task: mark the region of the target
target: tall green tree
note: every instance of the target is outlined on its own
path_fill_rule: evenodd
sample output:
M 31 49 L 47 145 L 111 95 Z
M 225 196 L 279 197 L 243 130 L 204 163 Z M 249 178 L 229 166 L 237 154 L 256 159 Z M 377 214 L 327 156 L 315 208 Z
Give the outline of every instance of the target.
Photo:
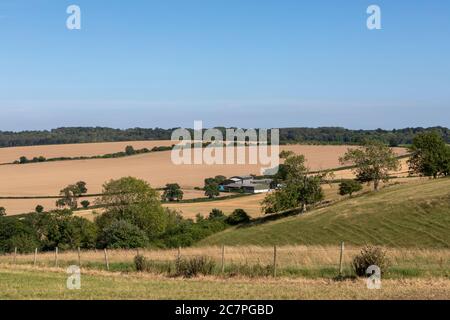
M 411 155 L 408 161 L 410 172 L 425 176 L 436 178 L 439 176 L 446 176 L 450 174 L 450 148 L 445 142 L 441 135 L 436 132 L 427 132 L 416 135 L 410 148 Z
M 347 153 L 342 157 L 340 159 L 341 164 L 351 164 L 355 165 L 354 171 L 357 177 L 357 180 L 361 182 L 373 183 L 374 190 L 378 190 L 381 181 L 386 182 L 389 180 L 389 172 L 399 170 L 400 168 L 400 163 L 394 151 L 383 143 L 378 141 L 366 141 L 361 148 L 348 149 Z
M 282 188 L 266 196 L 262 203 L 262 210 L 266 213 L 273 213 L 289 209 L 301 207 L 303 212 L 307 211 L 307 206 L 315 204 L 323 200 L 324 196 L 321 185 L 324 175 L 310 175 L 305 163 L 305 157 L 302 155 L 296 155 L 291 152 L 282 152 L 279 157 L 284 159 L 283 169 L 280 175 L 277 176 L 277 182 L 281 183 Z
M 215 183 L 210 183 L 206 185 L 204 189 L 205 189 L 205 196 L 206 196 L 211 199 L 220 195 L 219 185 L 218 184 L 214 182 Z
M 101 216 L 97 217 L 96 222 L 101 230 L 116 220 L 124 220 L 136 226 L 145 232 L 149 239 L 156 237 L 165 231 L 168 221 L 168 216 L 161 204 L 160 197 L 157 191 L 151 187 L 146 181 L 131 177 L 126 177 L 116 180 L 111 180 L 103 185 L 103 190 L 102 195 L 96 203 L 106 207 L 105 211 Z

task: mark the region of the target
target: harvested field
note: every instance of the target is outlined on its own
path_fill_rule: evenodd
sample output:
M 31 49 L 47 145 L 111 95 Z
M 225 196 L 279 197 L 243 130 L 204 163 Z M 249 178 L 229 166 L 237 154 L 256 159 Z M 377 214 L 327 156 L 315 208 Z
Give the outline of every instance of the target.
M 171 152 L 157 152 L 121 158 L 48 162 L 19 165 L 0 165 L 0 175 L 6 183 L 0 184 L 0 196 L 39 196 L 58 195 L 60 189 L 71 183 L 81 180 L 87 182 L 88 193 L 100 193 L 104 182 L 126 176 L 132 176 L 144 179 L 154 187 L 162 187 L 167 183 L 179 183 L 183 189 L 191 190 L 197 186 L 202 186 L 205 178 L 217 175 L 231 176 L 237 175 L 260 174 L 260 166 L 247 164 L 219 165 L 174 165 L 171 160 Z M 162 141 L 133 142 L 63 145 L 10 148 L 0 149 L 0 159 L 16 159 L 18 155 L 26 155 L 25 150 L 32 156 L 43 155 L 48 157 L 55 156 L 93 155 L 119 151 L 130 144 L 137 148 L 163 145 Z M 311 170 L 320 170 L 338 167 L 339 163 L 338 158 L 347 151 L 348 146 L 325 146 L 291 145 L 279 147 L 283 150 L 290 150 L 300 154 L 304 154 Z M 39 201 L 25 200 L 0 200 L 0 206 L 4 206 L 9 214 L 23 213 L 34 209 L 37 204 L 41 204 L 49 208 L 55 200 L 36 199 Z M 398 148 L 397 152 L 402 155 L 406 149 Z M 170 141 L 164 141 L 169 146 Z M 35 153 L 37 149 L 41 153 Z
M 30 159 L 30 158 L 42 156 L 46 158 L 69 157 L 102 155 L 112 153 L 124 151 L 126 146 L 131 145 L 136 149 L 148 148 L 149 149 L 160 146 L 169 146 L 175 143 L 175 142 L 168 140 L 155 140 L 153 141 L 137 141 L 90 143 L 73 144 L 53 145 L 28 146 L 22 147 L 0 148 L 0 164 L 5 163 L 10 163 L 19 159 L 22 155 Z
M 247 196 L 233 199 L 225 200 L 203 202 L 191 203 L 177 203 L 165 204 L 166 207 L 180 211 L 185 218 L 194 218 L 199 213 L 206 217 L 215 208 L 222 210 L 226 214 L 231 214 L 234 210 L 238 208 L 243 209 L 252 217 L 257 217 L 262 215 L 260 208 L 260 204 L 266 195 L 267 194 L 259 194 L 255 195 Z

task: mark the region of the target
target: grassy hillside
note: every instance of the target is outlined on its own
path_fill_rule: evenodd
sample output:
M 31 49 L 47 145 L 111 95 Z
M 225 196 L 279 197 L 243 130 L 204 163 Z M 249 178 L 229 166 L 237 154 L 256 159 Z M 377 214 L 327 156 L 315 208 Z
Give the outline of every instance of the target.
M 400 185 L 391 186 L 382 190 L 343 201 L 329 207 L 314 210 L 301 216 L 290 217 L 271 222 L 234 228 L 214 235 L 201 241 L 198 245 L 283 245 L 292 244 L 321 245 L 336 244 L 344 240 L 347 244 L 362 245 L 367 243 L 390 246 L 407 247 L 450 247 L 450 179 L 441 179 L 434 181 L 429 180 Z

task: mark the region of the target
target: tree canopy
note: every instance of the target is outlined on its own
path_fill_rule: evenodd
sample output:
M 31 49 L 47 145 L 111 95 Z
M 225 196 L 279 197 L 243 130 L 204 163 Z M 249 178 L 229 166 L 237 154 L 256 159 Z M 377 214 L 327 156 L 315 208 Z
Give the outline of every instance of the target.
M 373 183 L 374 189 L 378 190 L 380 181 L 387 182 L 389 179 L 389 172 L 392 171 L 399 170 L 400 164 L 398 159 L 393 149 L 378 141 L 368 141 L 360 148 L 348 149 L 347 153 L 339 159 L 342 164 L 346 164 L 350 163 L 356 166 L 354 170 L 353 170 L 356 174 L 358 181 L 362 182 Z
M 436 178 L 439 176 L 446 176 L 450 175 L 450 148 L 445 142 L 441 135 L 436 132 L 431 132 L 427 133 L 423 133 L 419 134 L 414 138 L 412 146 L 410 148 L 411 155 L 408 162 L 410 171 L 417 174 Z

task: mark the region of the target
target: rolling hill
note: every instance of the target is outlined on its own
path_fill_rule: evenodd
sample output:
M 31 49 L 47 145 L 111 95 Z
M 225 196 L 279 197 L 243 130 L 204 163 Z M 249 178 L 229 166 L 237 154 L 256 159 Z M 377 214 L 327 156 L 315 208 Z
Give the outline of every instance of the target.
M 367 243 L 392 247 L 424 247 L 446 248 L 450 247 L 450 179 L 446 179 L 421 181 L 387 187 L 379 192 L 374 192 L 345 200 L 324 208 L 313 210 L 303 215 L 289 217 L 265 223 L 255 223 L 249 225 L 229 229 L 202 240 L 198 245 L 202 246 L 213 245 L 258 245 L 262 246 L 275 245 L 292 245 L 296 244 L 313 245 L 335 245 L 342 241 L 354 245 L 362 245 Z

